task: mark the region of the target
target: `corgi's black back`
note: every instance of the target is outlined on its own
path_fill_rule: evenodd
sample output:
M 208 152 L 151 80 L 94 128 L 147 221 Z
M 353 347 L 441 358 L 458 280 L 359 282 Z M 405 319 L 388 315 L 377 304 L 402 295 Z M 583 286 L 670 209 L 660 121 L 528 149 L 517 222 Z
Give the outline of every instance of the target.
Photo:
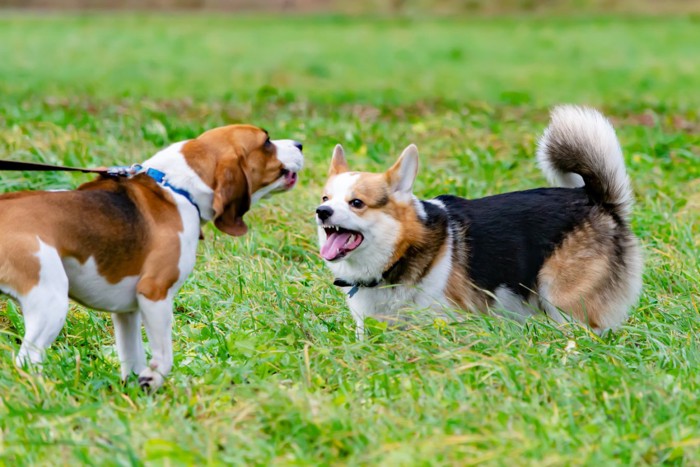
M 534 289 L 538 273 L 544 261 L 561 242 L 563 238 L 590 215 L 592 209 L 599 209 L 590 199 L 583 188 L 539 188 L 530 190 L 507 193 L 472 200 L 446 195 L 437 198 L 447 209 L 451 225 L 457 227 L 454 231 L 460 233 L 456 239 L 458 248 L 465 248 L 469 259 L 468 264 L 461 265 L 479 288 L 493 292 L 498 286 L 504 286 L 524 297 L 528 296 L 530 291 Z

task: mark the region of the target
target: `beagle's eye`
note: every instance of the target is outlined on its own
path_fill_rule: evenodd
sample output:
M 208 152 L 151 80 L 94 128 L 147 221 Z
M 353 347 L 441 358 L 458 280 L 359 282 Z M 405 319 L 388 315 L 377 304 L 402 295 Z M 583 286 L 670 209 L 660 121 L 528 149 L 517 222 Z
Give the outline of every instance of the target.
M 359 199 L 351 199 L 353 200 L 349 201 L 350 206 L 354 208 L 359 209 L 363 208 L 365 206 L 364 202 Z
M 272 145 L 272 143 L 269 137 L 268 137 L 264 143 L 264 147 L 267 149 L 270 149 Z
M 329 198 L 327 198 L 329 197 L 324 195 L 322 198 L 323 203 L 324 202 L 327 202 Z

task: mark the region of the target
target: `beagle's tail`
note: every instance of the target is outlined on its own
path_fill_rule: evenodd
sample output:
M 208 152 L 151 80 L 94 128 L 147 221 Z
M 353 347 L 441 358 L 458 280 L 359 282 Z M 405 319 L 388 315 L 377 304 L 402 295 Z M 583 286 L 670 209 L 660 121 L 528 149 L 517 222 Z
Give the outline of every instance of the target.
M 538 164 L 552 184 L 567 187 L 584 187 L 588 195 L 594 202 L 608 206 L 624 219 L 628 218 L 633 202 L 633 196 L 629 178 L 626 172 L 621 148 L 612 125 L 603 115 L 594 109 L 569 105 L 554 107 L 551 113 L 551 121 L 538 143 L 537 156 Z

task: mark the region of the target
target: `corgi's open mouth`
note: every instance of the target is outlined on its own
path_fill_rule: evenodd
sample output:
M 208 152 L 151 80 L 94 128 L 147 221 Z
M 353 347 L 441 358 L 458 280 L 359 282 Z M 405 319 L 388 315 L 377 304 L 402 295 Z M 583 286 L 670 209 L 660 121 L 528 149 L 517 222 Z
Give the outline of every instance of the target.
M 360 246 L 364 238 L 361 233 L 340 227 L 336 226 L 325 226 L 323 227 L 327 237 L 325 242 L 321 248 L 321 256 L 328 261 L 333 261 L 343 257 Z

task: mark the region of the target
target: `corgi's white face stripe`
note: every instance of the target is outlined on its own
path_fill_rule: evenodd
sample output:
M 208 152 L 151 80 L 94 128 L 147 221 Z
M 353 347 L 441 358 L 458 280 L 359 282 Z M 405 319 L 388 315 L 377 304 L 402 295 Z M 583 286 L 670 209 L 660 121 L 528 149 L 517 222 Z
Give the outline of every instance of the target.
M 359 179 L 361 174 L 348 172 L 337 175 L 330 182 L 327 187 L 326 195 L 330 198 L 320 205 L 332 207 L 333 211 L 333 215 L 328 220 L 327 224 L 338 225 L 355 230 L 351 225 L 344 225 L 347 223 L 354 225 L 353 217 L 357 218 L 358 216 L 352 212 L 349 206 L 348 201 L 353 188 Z
M 352 192 L 353 188 L 359 179 L 361 174 L 353 172 L 345 172 L 334 177 L 329 185 L 328 193 L 330 203 L 340 203 L 347 204 L 348 198 Z

